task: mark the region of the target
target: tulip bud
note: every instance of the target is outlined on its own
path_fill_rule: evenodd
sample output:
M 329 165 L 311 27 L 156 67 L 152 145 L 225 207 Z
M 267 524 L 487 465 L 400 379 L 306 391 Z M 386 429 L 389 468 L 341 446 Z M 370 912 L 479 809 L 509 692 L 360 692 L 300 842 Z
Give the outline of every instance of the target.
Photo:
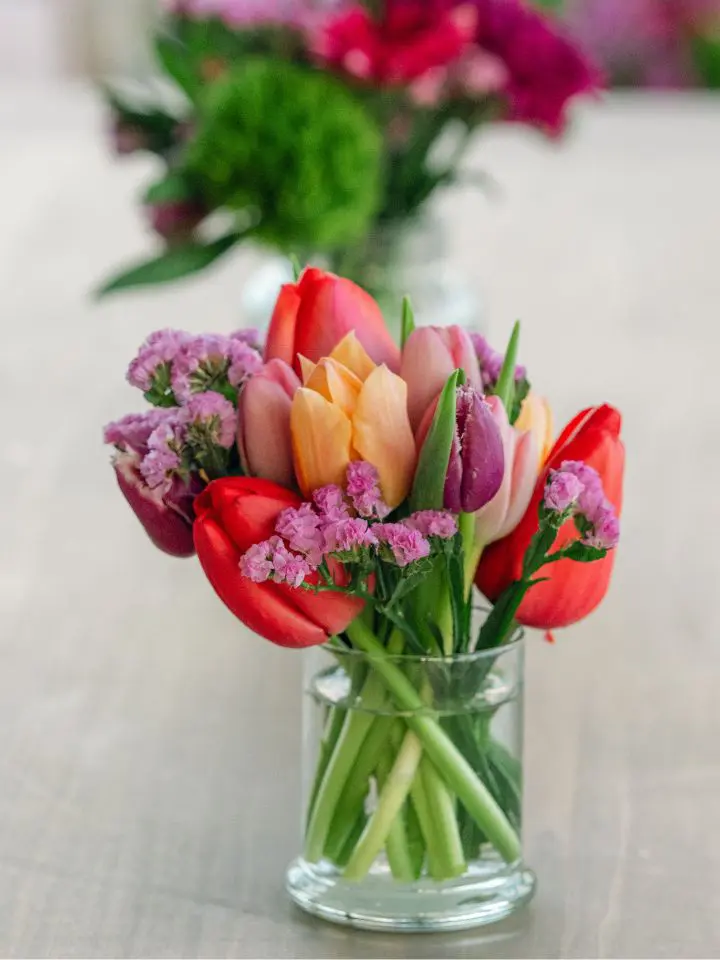
M 192 503 L 202 487 L 201 481 L 194 479 L 189 486 L 177 480 L 165 494 L 160 488 L 153 489 L 148 486 L 140 470 L 141 457 L 135 450 L 117 453 L 113 464 L 120 489 L 154 544 L 162 551 L 176 557 L 188 557 L 194 554 L 192 523 L 193 514 Z
M 444 506 L 455 513 L 474 513 L 492 500 L 500 488 L 504 475 L 504 452 L 501 434 L 490 407 L 480 392 L 470 387 L 460 387 L 457 391 L 456 422 L 447 472 L 444 493 Z
M 482 389 L 481 373 L 473 344 L 468 333 L 459 326 L 443 327 L 424 327 L 414 330 L 408 338 L 403 350 L 401 366 L 401 375 L 408 385 L 408 412 L 413 430 L 417 430 L 428 408 L 437 397 L 455 369 L 464 370 L 467 386 Z
M 287 488 L 292 488 L 295 483 L 290 426 L 290 415 L 293 397 L 301 383 L 289 365 L 276 358 L 268 362 L 260 372 L 248 380 L 239 397 L 238 446 L 244 471 L 252 475 L 273 481 Z
M 196 201 L 186 200 L 179 200 L 152 204 L 148 204 L 148 214 L 151 226 L 157 234 L 170 243 L 184 242 L 191 238 L 196 228 L 208 213 L 205 207 Z

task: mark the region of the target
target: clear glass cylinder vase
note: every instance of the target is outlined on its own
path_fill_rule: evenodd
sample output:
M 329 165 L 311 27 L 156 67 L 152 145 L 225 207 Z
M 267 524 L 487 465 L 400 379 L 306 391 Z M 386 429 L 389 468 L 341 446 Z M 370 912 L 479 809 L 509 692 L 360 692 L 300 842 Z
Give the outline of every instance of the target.
M 514 912 L 532 897 L 535 881 L 522 859 L 523 640 L 520 636 L 503 648 L 447 658 L 384 655 L 381 660 L 347 648 L 328 646 L 309 655 L 304 726 L 304 850 L 287 871 L 287 890 L 302 909 L 336 923 L 377 930 L 424 931 L 463 929 L 496 921 Z

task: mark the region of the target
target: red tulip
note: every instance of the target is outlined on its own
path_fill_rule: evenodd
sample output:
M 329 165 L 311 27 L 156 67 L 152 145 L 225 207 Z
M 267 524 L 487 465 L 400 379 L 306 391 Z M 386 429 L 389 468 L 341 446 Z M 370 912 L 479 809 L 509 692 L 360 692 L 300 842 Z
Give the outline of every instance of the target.
M 268 362 L 262 370 L 247 381 L 240 394 L 238 406 L 238 448 L 245 473 L 273 481 L 285 487 L 291 487 L 295 484 L 290 426 L 290 416 L 293 397 L 301 382 L 291 368 L 283 360 L 275 359 Z
M 564 461 L 582 461 L 597 470 L 603 482 L 605 494 L 619 515 L 622 507 L 622 488 L 625 456 L 623 443 L 620 438 L 621 414 L 609 404 L 583 411 L 568 424 L 551 451 L 525 515 L 513 532 L 490 546 L 482 556 L 475 583 L 492 602 L 513 582 L 520 579 L 523 558 L 533 536 L 538 528 L 538 510 L 550 470 L 559 468 Z M 595 609 L 607 592 L 614 562 L 614 551 L 610 551 L 602 560 L 586 563 L 565 559 L 541 569 L 539 576 L 549 579 L 530 588 L 520 607 L 517 618 L 521 624 L 542 629 L 550 629 L 567 626 L 582 619 Z M 560 531 L 553 549 L 557 549 L 577 535 L 570 520 Z
M 239 565 L 240 557 L 254 544 L 273 536 L 277 515 L 287 507 L 298 507 L 301 501 L 298 496 L 274 483 L 262 479 L 226 477 L 212 482 L 194 504 L 197 517 L 194 527 L 195 546 L 204 571 L 221 600 L 250 629 L 279 646 L 300 648 L 325 643 L 331 635 L 344 631 L 363 608 L 362 600 L 336 593 L 317 593 L 272 582 L 257 584 L 241 575 Z
M 376 364 L 386 363 L 393 371 L 398 371 L 400 359 L 399 350 L 386 327 L 381 310 L 371 296 L 351 281 L 315 268 L 307 268 L 297 283 L 284 285 L 278 298 L 268 332 L 265 355 L 266 360 L 277 358 L 292 366 L 300 373 L 298 353 L 315 362 L 330 355 L 335 346 L 351 331 L 355 331 L 358 339 Z

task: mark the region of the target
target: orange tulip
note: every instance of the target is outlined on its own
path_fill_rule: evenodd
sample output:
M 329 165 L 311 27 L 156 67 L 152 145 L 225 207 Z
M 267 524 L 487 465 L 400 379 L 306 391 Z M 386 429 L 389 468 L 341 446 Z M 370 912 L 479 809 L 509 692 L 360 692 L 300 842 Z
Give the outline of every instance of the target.
M 553 420 L 552 411 L 547 401 L 531 391 L 523 402 L 520 413 L 514 425 L 515 429 L 521 433 L 529 432 L 533 435 L 539 456 L 538 469 L 545 463 L 553 445 Z
M 296 475 L 300 488 L 306 496 L 326 484 L 343 484 L 348 464 L 354 460 L 366 460 L 377 469 L 384 501 L 393 509 L 406 498 L 412 483 L 416 462 L 416 449 L 407 413 L 407 390 L 405 382 L 386 367 L 373 362 L 352 331 L 338 345 L 330 354 L 315 364 L 303 357 L 300 361 L 304 384 L 295 394 L 291 412 L 291 431 Z

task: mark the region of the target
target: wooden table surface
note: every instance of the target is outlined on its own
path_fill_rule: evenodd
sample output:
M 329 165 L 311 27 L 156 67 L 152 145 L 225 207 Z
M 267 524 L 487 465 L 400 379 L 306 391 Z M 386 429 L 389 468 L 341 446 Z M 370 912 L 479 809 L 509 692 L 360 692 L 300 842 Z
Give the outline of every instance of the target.
M 100 426 L 141 402 L 123 381 L 124 366 L 142 337 L 159 325 L 228 330 L 237 325 L 241 284 L 254 262 L 247 257 L 183 288 L 91 304 L 87 290 L 108 270 L 146 244 L 130 199 L 151 168 L 146 159 L 115 166 L 102 146 L 100 113 L 86 91 L 5 87 L 0 93 L 0 411 L 0 510 L 0 957 L 717 957 L 720 953 L 720 612 L 719 396 L 715 386 L 720 352 L 720 102 L 707 98 L 619 99 L 584 110 L 562 149 L 517 130 L 483 136 L 472 159 L 496 178 L 503 194 L 490 202 L 477 193 L 454 194 L 444 202 L 454 258 L 472 278 L 500 343 L 516 316 L 525 322 L 523 357 L 539 390 L 552 395 L 559 421 L 585 404 L 608 399 L 623 409 L 629 457 L 623 537 L 613 588 L 601 612 L 549 645 L 533 636 L 528 661 L 526 852 L 539 877 L 539 894 L 524 917 L 486 932 L 421 938 L 359 934 L 308 919 L 288 904 L 282 889 L 285 865 L 298 849 L 301 658 L 251 637 L 216 601 L 194 561 L 174 561 L 154 551 L 120 498 L 100 440 Z

